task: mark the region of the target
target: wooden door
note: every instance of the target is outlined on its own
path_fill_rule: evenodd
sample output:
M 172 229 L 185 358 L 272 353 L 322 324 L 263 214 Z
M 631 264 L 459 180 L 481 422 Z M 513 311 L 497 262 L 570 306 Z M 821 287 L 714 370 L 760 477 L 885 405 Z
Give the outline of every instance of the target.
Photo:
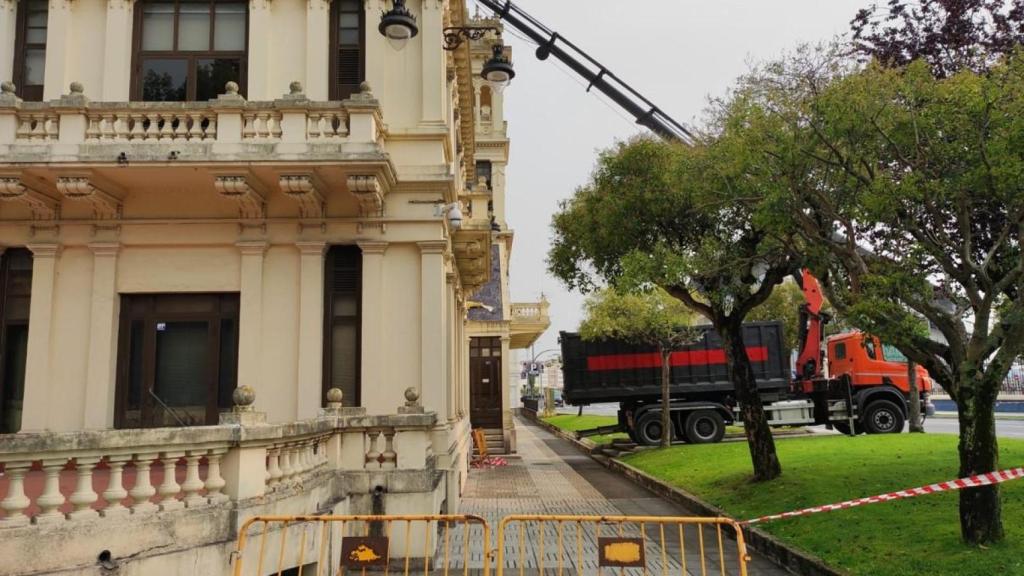
M 502 375 L 501 346 L 501 339 L 496 337 L 485 337 L 481 338 L 472 338 L 470 344 L 470 399 L 471 425 L 475 428 L 502 428 L 502 392 L 501 379 Z

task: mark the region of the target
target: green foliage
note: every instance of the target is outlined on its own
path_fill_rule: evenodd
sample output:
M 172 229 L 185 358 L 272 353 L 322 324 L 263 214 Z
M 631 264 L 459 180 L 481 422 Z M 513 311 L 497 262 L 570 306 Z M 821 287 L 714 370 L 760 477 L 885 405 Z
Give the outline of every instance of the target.
M 581 337 L 586 340 L 616 339 L 638 344 L 656 346 L 662 349 L 671 350 L 692 341 L 700 334 L 693 326 L 694 313 L 680 302 L 659 289 L 635 293 L 626 293 L 610 288 L 593 293 L 585 302 L 585 317 L 580 327 Z
M 957 439 L 951 435 L 900 435 L 845 436 L 818 436 L 780 441 L 777 445 L 780 457 L 787 462 L 786 474 L 771 483 L 750 484 L 747 474 L 748 458 L 742 444 L 690 445 L 626 456 L 623 461 L 701 498 L 740 520 L 919 486 L 958 477 L 955 462 Z M 757 527 L 824 560 L 828 565 L 855 576 L 909 576 L 923 574 L 942 576 L 987 576 L 991 574 L 1024 574 L 1024 501 L 1024 483 L 1003 484 L 1004 514 L 1008 533 L 1015 535 L 1004 543 L 984 548 L 965 545 L 960 541 L 958 520 L 955 511 L 957 494 L 948 493 L 877 504 L 763 524 Z M 1004 461 L 1024 462 L 1024 440 L 1001 439 L 1000 443 Z

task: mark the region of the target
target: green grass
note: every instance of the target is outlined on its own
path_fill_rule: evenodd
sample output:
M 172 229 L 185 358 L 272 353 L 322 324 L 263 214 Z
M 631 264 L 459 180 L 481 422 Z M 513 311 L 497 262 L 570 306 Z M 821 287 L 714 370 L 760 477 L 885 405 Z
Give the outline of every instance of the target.
M 957 474 L 957 437 L 950 435 L 899 435 L 887 436 L 827 436 L 787 439 L 776 443 L 784 474 L 768 484 L 750 483 L 751 465 L 746 443 L 672 447 L 626 456 L 623 461 L 696 495 L 741 520 L 768 514 L 843 501 L 956 478 Z M 829 565 L 863 576 L 955 575 L 959 576 L 1024 575 L 1024 480 L 1002 484 L 1003 517 L 1007 540 L 986 550 L 964 545 L 959 541 L 958 498 L 955 491 L 762 524 L 758 527 L 823 559 Z M 1024 441 L 1000 439 L 1001 463 L 1004 468 L 1024 465 Z
M 543 418 L 543 420 L 563 430 L 572 432 L 606 426 L 612 426 L 618 423 L 617 417 L 613 416 L 593 415 L 559 414 L 553 417 Z M 586 438 L 598 445 L 609 444 L 615 440 L 628 439 L 628 435 L 623 432 L 593 436 L 587 436 Z

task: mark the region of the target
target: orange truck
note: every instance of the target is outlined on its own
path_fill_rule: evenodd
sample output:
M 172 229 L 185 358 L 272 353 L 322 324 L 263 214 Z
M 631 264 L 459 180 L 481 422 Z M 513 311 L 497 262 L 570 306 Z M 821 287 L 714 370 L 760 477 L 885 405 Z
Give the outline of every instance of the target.
M 771 426 L 824 425 L 846 433 L 901 433 L 909 416 L 909 393 L 907 360 L 895 348 L 857 331 L 824 338 L 824 326 L 829 319 L 821 310 L 823 301 L 817 280 L 805 270 L 799 279 L 807 302 L 800 308 L 800 347 L 794 364 L 782 344 L 781 322 L 754 322 L 744 325 L 743 338 L 769 422 Z M 578 406 L 597 403 L 619 402 L 617 428 L 627 431 L 636 443 L 656 445 L 662 436 L 660 358 L 656 350 L 619 341 L 583 341 L 578 334 L 563 332 L 561 338 L 564 385 L 563 395 L 567 403 Z M 724 437 L 725 426 L 738 420 L 738 407 L 718 335 L 708 326 L 701 339 L 672 353 L 670 360 L 670 411 L 674 437 L 693 443 L 718 442 Z M 916 366 L 916 378 L 923 415 L 935 412 L 929 399 L 933 384 L 926 370 Z M 607 426 L 594 433 L 609 433 Z

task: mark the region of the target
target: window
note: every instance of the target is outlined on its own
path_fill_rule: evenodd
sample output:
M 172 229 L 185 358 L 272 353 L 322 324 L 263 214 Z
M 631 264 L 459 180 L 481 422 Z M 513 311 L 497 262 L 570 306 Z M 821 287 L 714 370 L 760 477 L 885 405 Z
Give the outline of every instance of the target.
M 331 9 L 331 24 L 330 43 L 331 47 L 330 64 L 331 83 L 330 98 L 338 100 L 347 98 L 353 94 L 359 92 L 359 86 L 365 78 L 364 50 L 365 40 L 365 14 L 361 0 L 334 0 Z
M 325 309 L 323 391 L 325 398 L 327 389 L 338 388 L 343 392 L 345 406 L 361 406 L 361 290 L 361 250 L 356 246 L 333 246 L 328 253 L 326 261 L 325 286 Z
M 882 344 L 882 350 L 884 359 L 888 361 L 906 363 L 908 360 L 906 356 L 897 348 L 893 345 L 889 344 Z
M 481 160 L 476 162 L 476 169 L 475 167 L 476 179 L 475 184 L 480 181 L 481 177 L 485 179 L 488 189 L 492 189 L 492 162 L 487 160 Z
M 219 412 L 231 408 L 231 395 L 237 384 L 239 294 L 199 294 L 123 295 L 121 301 L 115 428 L 141 428 L 187 426 L 217 424 Z
M 864 347 L 867 355 L 870 359 L 875 360 L 877 359 L 875 344 L 876 343 L 872 340 L 869 339 L 864 341 Z
M 0 329 L 0 409 L 0 433 L 13 433 L 20 431 L 24 388 L 33 257 L 27 249 L 7 249 L 0 258 Z
M 17 87 L 17 95 L 27 101 L 42 101 L 43 91 L 47 34 L 48 0 L 22 0 L 18 5 L 19 9 L 16 22 L 16 31 L 15 58 L 13 80 Z
M 145 101 L 204 101 L 215 98 L 224 91 L 225 84 L 229 81 L 237 82 L 244 96 L 247 47 L 247 4 L 243 2 L 192 1 L 142 1 L 136 9 L 135 48 L 133 71 L 133 99 Z
M 837 360 L 846 358 L 846 347 L 845 343 L 837 343 L 835 346 L 835 356 Z

